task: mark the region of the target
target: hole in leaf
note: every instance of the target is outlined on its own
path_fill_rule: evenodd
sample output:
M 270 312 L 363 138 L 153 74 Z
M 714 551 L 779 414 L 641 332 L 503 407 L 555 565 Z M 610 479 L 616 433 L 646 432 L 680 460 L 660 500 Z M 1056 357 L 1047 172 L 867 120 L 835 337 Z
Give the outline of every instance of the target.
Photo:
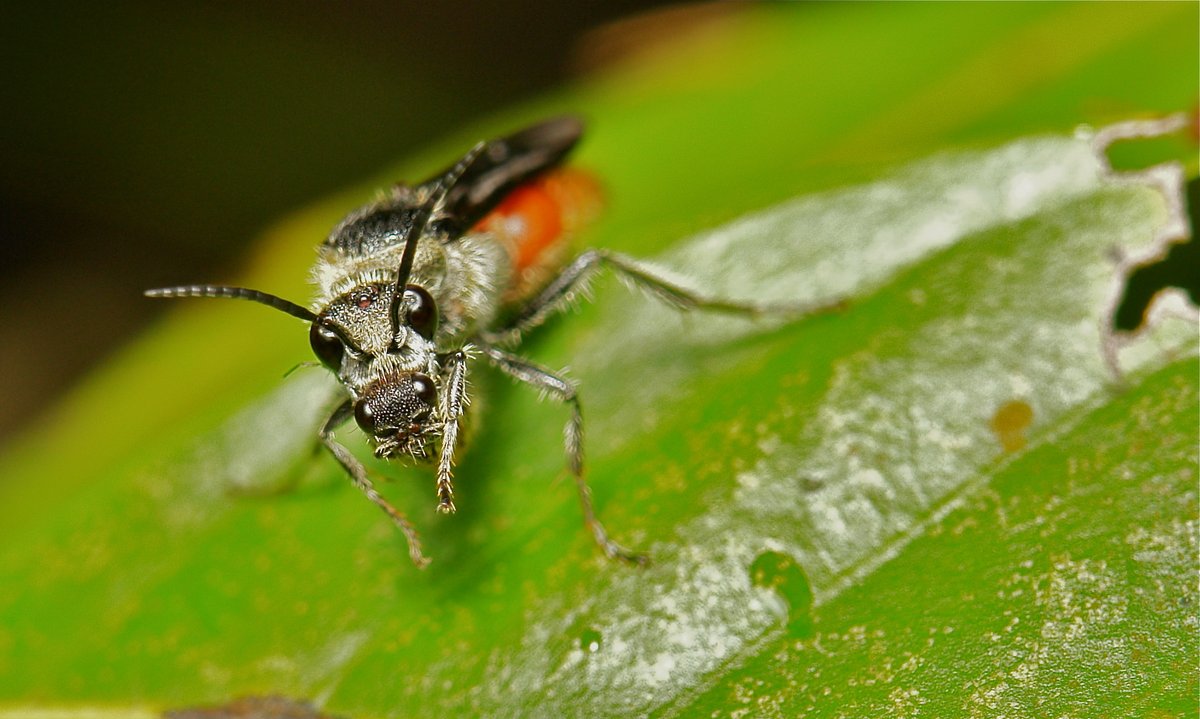
M 579 647 L 586 652 L 593 653 L 597 652 L 602 647 L 602 636 L 600 632 L 592 628 L 587 628 L 580 633 L 579 638 Z
M 813 635 L 813 621 L 811 615 L 813 596 L 810 581 L 800 566 L 788 555 L 773 551 L 767 551 L 758 555 L 750 566 L 750 577 L 753 585 L 775 590 L 788 606 L 788 621 L 787 626 L 789 634 L 799 637 L 805 637 Z
M 1194 154 L 1196 145 L 1200 140 L 1200 106 L 1192 110 L 1178 125 L 1171 116 L 1162 116 L 1154 119 L 1146 118 L 1141 122 L 1119 123 L 1128 125 L 1139 124 L 1146 125 L 1157 124 L 1158 128 L 1148 131 L 1137 131 L 1119 134 L 1103 147 L 1103 153 L 1112 169 L 1119 173 L 1140 170 L 1168 162 L 1188 161 Z
M 1194 304 L 1200 304 L 1200 245 L 1194 238 L 1195 228 L 1200 226 L 1200 178 L 1193 178 L 1187 185 L 1187 211 L 1194 237 L 1187 242 L 1172 244 L 1165 258 L 1136 268 L 1129 276 L 1114 318 L 1114 329 L 1118 331 L 1132 331 L 1141 327 L 1147 310 L 1154 296 L 1162 290 L 1173 287 L 1186 291 Z

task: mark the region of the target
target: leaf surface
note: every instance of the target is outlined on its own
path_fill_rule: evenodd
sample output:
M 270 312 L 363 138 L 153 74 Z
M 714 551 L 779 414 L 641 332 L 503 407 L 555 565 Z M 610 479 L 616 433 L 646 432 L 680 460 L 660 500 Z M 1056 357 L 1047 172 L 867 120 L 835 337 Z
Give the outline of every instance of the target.
M 372 465 L 393 481 L 383 491 L 421 527 L 434 565 L 420 573 L 407 562 L 402 539 L 325 456 L 314 457 L 312 435 L 336 388 L 318 369 L 278 376 L 308 353 L 301 330 L 273 314 L 218 303 L 185 307 L 99 374 L 0 462 L 0 585 L 18 590 L 0 593 L 0 711 L 45 706 L 178 708 L 251 694 L 287 694 L 346 716 L 687 715 L 747 708 L 765 715 L 944 713 L 1039 715 L 1048 700 L 1055 715 L 1185 709 L 1195 692 L 1195 601 L 1196 517 L 1196 323 L 1167 321 L 1123 355 L 1126 383 L 1117 384 L 1101 352 L 1103 323 L 1119 282 L 1112 251 L 1148 252 L 1169 214 L 1159 189 L 1111 179 L 1074 123 L 1108 116 L 1079 110 L 1101 88 L 1124 87 L 1118 109 L 1171 108 L 1190 101 L 1196 84 L 1161 71 L 1173 59 L 1195 57 L 1195 6 L 989 6 L 912 6 L 875 18 L 856 5 L 803 13 L 772 8 L 741 14 L 666 58 L 624 68 L 407 164 L 399 176 L 418 177 L 476 139 L 564 107 L 588 114 L 593 128 L 579 160 L 607 184 L 611 208 L 584 241 L 643 256 L 712 294 L 769 301 L 849 300 L 845 309 L 794 322 L 682 316 L 602 280 L 593 304 L 546 327 L 525 350 L 540 363 L 571 366 L 587 411 L 589 471 L 600 512 L 616 538 L 651 551 L 656 562 L 644 571 L 602 561 L 583 531 L 560 449 L 564 411 L 478 366 L 471 376 L 485 421 L 458 471 L 459 515 L 435 516 L 431 478 L 420 469 Z M 310 245 L 368 192 L 363 188 L 286 219 L 268 235 L 245 283 L 299 299 Z M 1084 23 L 1059 56 L 986 78 Z M 914 46 L 912 33 L 933 23 L 958 30 Z M 1158 66 L 1131 67 L 1151 47 Z M 278 496 L 248 496 L 293 484 Z

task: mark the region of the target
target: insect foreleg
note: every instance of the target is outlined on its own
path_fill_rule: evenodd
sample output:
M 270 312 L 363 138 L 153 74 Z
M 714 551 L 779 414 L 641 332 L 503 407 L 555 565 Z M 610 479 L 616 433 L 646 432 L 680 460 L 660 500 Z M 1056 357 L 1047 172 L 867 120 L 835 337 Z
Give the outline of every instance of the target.
M 583 424 L 581 404 L 574 385 L 565 378 L 518 356 L 489 345 L 483 344 L 480 349 L 490 362 L 500 370 L 517 380 L 537 388 L 546 395 L 570 406 L 572 414 L 564 428 L 564 441 L 569 469 L 574 479 L 586 526 L 606 556 L 644 565 L 649 560 L 646 556 L 632 551 L 612 540 L 595 514 L 590 489 L 584 476 L 583 463 Z
M 466 400 L 466 350 L 460 350 L 449 355 L 444 359 L 449 363 L 446 386 L 443 396 L 442 412 L 444 419 L 442 431 L 442 443 L 437 472 L 438 511 L 445 513 L 453 513 L 455 509 L 453 498 L 452 472 L 460 420 Z
M 348 420 L 353 415 L 353 404 L 349 399 L 338 407 L 320 429 L 320 441 L 331 453 L 347 473 L 353 482 L 365 495 L 388 515 L 404 535 L 407 541 L 410 558 L 418 568 L 424 568 L 430 560 L 423 555 L 418 533 L 406 517 L 383 498 L 374 487 L 365 468 L 346 447 L 336 442 L 333 435 L 333 430 Z

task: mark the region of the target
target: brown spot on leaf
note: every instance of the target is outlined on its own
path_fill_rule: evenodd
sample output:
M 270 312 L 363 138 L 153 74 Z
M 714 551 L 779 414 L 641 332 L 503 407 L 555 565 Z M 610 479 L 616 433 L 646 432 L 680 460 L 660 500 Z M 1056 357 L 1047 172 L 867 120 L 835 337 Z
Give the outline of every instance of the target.
M 1005 452 L 1013 452 L 1024 448 L 1027 443 L 1026 431 L 1032 423 L 1034 414 L 1033 409 L 1028 403 L 1022 400 L 1012 400 L 1000 406 L 993 416 L 990 425 L 992 429 L 996 434 Z

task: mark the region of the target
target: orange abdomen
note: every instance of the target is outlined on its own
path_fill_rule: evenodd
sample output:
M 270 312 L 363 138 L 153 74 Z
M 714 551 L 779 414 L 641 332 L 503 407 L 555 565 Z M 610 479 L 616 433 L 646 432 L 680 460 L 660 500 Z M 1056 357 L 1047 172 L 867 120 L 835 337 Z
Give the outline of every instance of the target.
M 564 263 L 568 246 L 567 239 L 577 230 L 597 215 L 602 204 L 602 196 L 598 181 L 589 174 L 575 168 L 562 168 L 548 173 L 514 190 L 490 213 L 477 224 L 476 229 L 488 231 L 496 235 L 509 251 L 514 270 L 511 295 L 519 297 L 547 281 L 551 271 Z

